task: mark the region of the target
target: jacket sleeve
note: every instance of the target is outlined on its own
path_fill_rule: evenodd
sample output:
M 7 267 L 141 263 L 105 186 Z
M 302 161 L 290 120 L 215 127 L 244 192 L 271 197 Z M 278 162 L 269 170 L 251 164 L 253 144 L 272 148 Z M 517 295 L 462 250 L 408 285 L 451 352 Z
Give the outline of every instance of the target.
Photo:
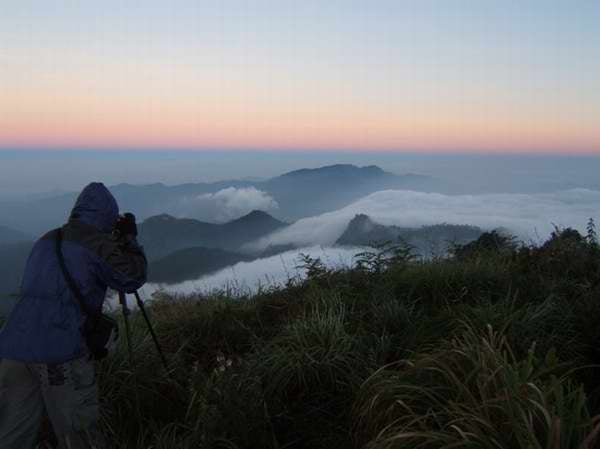
M 147 261 L 143 249 L 133 237 L 128 240 L 121 239 L 114 241 L 108 241 L 103 244 L 103 256 L 99 263 L 97 274 L 101 280 L 114 290 L 130 293 L 138 289 L 146 282 L 147 274 Z

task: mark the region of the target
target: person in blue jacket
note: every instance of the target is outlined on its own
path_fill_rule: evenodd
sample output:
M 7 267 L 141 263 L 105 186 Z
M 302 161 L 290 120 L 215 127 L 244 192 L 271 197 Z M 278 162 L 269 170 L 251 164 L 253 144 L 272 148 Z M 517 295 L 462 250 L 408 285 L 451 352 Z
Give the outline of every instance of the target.
M 39 239 L 34 246 L 27 262 L 22 282 L 20 299 L 0 332 L 0 449 L 35 449 L 44 413 L 49 417 L 60 447 L 71 449 L 104 447 L 98 428 L 99 406 L 95 368 L 83 331 L 86 315 L 69 286 L 61 269 L 56 250 L 56 231 L 51 231 Z M 62 227 L 62 251 L 65 265 L 85 301 L 88 309 L 100 313 L 108 287 L 118 291 L 133 292 L 146 282 L 147 264 L 142 248 L 136 242 L 137 229 L 134 216 L 127 213 L 128 220 L 121 227 L 121 235 L 112 232 L 119 217 L 118 205 L 109 190 L 102 183 L 91 183 L 80 193 L 67 224 Z

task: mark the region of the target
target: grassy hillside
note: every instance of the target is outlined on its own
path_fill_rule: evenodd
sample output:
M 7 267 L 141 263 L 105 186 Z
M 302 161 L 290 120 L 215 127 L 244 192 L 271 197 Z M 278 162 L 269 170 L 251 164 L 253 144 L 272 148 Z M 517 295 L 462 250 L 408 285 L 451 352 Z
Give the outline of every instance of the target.
M 122 448 L 460 448 L 553 449 L 600 448 L 600 322 L 600 252 L 593 227 L 586 238 L 571 230 L 557 231 L 548 242 L 538 247 L 518 247 L 509 239 L 494 233 L 482 235 L 476 242 L 455 249 L 455 257 L 414 263 L 402 248 L 391 248 L 381 253 L 364 254 L 357 268 L 330 272 L 317 260 L 306 259 L 307 281 L 291 280 L 285 288 L 262 292 L 251 298 L 220 294 L 199 298 L 157 297 L 149 308 L 175 380 L 166 379 L 139 315 L 134 315 L 135 372 L 131 370 L 124 348 L 101 364 L 100 377 L 103 405 L 103 427 L 110 440 Z

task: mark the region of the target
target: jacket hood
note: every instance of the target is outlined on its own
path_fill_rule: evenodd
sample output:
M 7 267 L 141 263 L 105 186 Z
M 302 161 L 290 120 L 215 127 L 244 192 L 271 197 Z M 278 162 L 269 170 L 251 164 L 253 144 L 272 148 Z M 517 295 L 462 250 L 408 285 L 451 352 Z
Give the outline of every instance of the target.
M 93 226 L 104 232 L 110 232 L 119 214 L 119 209 L 116 200 L 107 188 L 101 183 L 89 183 L 82 191 L 78 197 L 71 213 L 71 219 L 77 220 Z

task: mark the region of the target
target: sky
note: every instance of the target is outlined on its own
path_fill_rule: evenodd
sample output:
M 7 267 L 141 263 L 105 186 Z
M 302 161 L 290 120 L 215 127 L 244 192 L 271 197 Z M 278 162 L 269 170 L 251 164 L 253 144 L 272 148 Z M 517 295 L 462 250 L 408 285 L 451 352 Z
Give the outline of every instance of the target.
M 600 153 L 600 3 L 596 0 L 436 0 L 319 1 L 311 0 L 171 0 L 81 2 L 73 0 L 0 0 L 0 149 L 196 149 L 325 150 L 378 151 Z

